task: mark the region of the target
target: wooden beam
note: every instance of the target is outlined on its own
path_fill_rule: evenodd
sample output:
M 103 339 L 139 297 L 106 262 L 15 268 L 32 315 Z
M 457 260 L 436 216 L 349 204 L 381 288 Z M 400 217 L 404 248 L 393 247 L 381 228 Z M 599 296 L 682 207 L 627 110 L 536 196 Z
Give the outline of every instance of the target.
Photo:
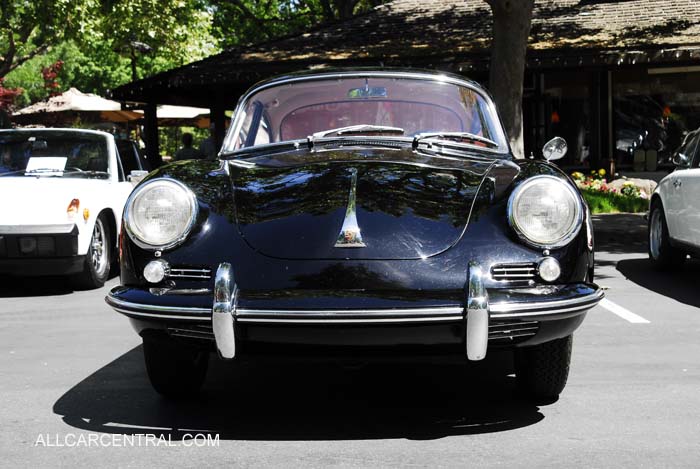
M 145 106 L 144 113 L 144 138 L 146 146 L 146 155 L 152 169 L 154 169 L 162 165 L 163 161 L 159 149 L 158 127 L 157 112 L 157 105 L 154 103 L 149 103 Z
M 226 98 L 221 97 L 213 102 L 210 108 L 210 117 L 211 121 L 214 125 L 214 140 L 216 145 L 217 153 L 222 146 L 226 131 L 225 124 L 225 106 Z

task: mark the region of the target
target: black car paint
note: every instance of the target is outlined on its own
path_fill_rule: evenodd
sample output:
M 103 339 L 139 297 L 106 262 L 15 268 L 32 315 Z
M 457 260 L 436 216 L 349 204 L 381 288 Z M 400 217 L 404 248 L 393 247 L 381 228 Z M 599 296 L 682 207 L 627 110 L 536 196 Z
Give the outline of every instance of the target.
M 566 175 L 549 162 L 529 160 L 515 161 L 475 150 L 461 158 L 427 155 L 415 150 L 340 148 L 318 154 L 303 148 L 279 154 L 258 153 L 239 160 L 178 162 L 158 169 L 146 179 L 171 178 L 183 182 L 195 192 L 201 209 L 195 227 L 183 244 L 160 255 L 172 265 L 209 267 L 214 272 L 220 262 L 231 262 L 238 290 L 237 307 L 268 309 L 335 309 L 420 307 L 464 305 L 469 262 L 476 262 L 486 271 L 498 263 L 536 262 L 543 257 L 543 250 L 526 245 L 511 229 L 507 220 L 507 201 L 514 187 L 534 175 L 552 175 L 572 184 Z M 440 250 L 423 257 L 410 256 L 411 250 L 384 243 L 385 254 L 364 254 L 363 250 L 337 249 L 343 254 L 332 255 L 334 237 L 340 229 L 348 191 L 348 179 L 344 176 L 352 166 L 361 175 L 373 174 L 374 181 L 358 178 L 358 218 L 367 240 L 374 239 L 365 217 L 371 211 L 409 231 L 412 224 L 428 219 L 439 233 L 451 233 L 450 244 L 441 239 Z M 201 280 L 168 280 L 160 285 L 148 284 L 141 275 L 144 265 L 155 258 L 154 252 L 137 247 L 122 230 L 121 287 L 116 294 L 129 301 L 155 305 L 211 308 L 212 295 L 155 295 L 150 289 L 162 287 L 183 289 L 203 287 Z M 377 345 L 383 336 L 390 343 L 400 343 L 403 336 L 425 337 L 424 344 L 436 342 L 457 344 L 464 341 L 461 324 L 372 326 L 369 336 L 366 327 L 343 327 L 346 341 L 355 334 L 363 345 Z M 593 253 L 588 247 L 585 223 L 573 241 L 563 247 L 548 252 L 560 262 L 562 271 L 558 284 L 584 285 L 593 266 Z M 394 188 L 394 198 L 387 198 L 382 187 L 395 173 L 428 175 L 441 174 L 462 175 L 465 189 L 453 191 L 451 200 L 440 193 L 438 205 L 418 199 L 435 196 L 435 188 L 428 183 L 421 186 L 416 178 L 409 178 L 412 192 L 405 187 Z M 241 326 L 238 334 L 247 339 L 282 343 L 311 340 L 317 327 L 271 326 Z M 283 255 L 275 257 L 256 249 L 260 243 L 246 239 L 250 227 L 271 219 L 283 223 L 273 232 L 284 246 L 277 250 Z M 266 194 L 262 185 L 255 195 L 240 192 L 258 180 L 258 172 L 271 180 L 282 175 L 287 182 L 303 171 L 309 187 L 273 186 L 270 194 L 282 195 L 282 202 Z M 577 327 L 583 319 L 583 315 L 559 321 L 544 322 L 535 343 L 563 336 Z M 487 290 L 504 298 L 517 297 L 523 287 L 497 281 L 487 275 L 484 280 Z M 314 249 L 313 243 L 299 245 L 299 234 L 321 222 L 329 224 L 330 230 L 312 238 L 315 243 L 326 243 Z M 156 326 L 151 322 L 132 319 L 142 334 Z M 539 290 L 530 288 L 530 293 L 547 295 L 547 285 L 539 281 Z M 292 258 L 301 245 L 303 258 Z

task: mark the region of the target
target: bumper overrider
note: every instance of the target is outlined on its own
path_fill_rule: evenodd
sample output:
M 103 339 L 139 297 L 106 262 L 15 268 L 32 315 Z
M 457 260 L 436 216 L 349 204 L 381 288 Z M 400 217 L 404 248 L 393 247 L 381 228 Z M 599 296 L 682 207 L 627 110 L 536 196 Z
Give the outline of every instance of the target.
M 309 310 L 271 309 L 252 309 L 237 307 L 236 300 L 238 291 L 232 267 L 229 263 L 221 263 L 215 275 L 212 307 L 158 305 L 126 299 L 122 287 L 114 288 L 105 299 L 113 309 L 131 318 L 147 321 L 207 324 L 211 326 L 217 349 L 221 357 L 229 359 L 236 357 L 236 328 L 250 326 L 273 326 L 283 325 L 312 326 L 334 325 L 367 326 L 463 324 L 463 339 L 466 344 L 466 355 L 469 360 L 482 360 L 486 355 L 488 343 L 506 330 L 511 339 L 520 335 L 528 337 L 531 343 L 534 338 L 529 336 L 568 335 L 580 324 L 587 311 L 597 305 L 604 296 L 603 291 L 594 284 L 582 283 L 560 286 L 541 286 L 524 289 L 487 289 L 484 285 L 482 268 L 475 264 L 470 265 L 465 305 L 412 308 Z M 532 324 L 552 326 L 544 333 Z M 540 342 L 547 338 L 540 337 Z

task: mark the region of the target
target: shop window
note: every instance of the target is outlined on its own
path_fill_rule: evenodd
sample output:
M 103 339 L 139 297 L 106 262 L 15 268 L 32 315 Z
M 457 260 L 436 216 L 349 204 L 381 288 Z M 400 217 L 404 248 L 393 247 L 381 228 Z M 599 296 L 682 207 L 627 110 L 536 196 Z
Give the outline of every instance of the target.
M 670 168 L 673 152 L 679 147 L 688 133 L 700 127 L 700 73 L 659 73 L 649 74 L 645 71 L 621 71 L 613 73 L 613 98 L 614 146 L 616 165 L 617 169 L 629 169 L 634 167 L 635 154 L 643 153 L 656 155 L 660 168 Z

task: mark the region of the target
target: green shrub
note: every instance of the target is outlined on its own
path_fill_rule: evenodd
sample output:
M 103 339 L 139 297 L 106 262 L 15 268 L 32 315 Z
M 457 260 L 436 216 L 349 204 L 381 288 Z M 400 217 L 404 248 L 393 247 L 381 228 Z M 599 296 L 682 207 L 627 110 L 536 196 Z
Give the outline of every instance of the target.
M 633 213 L 646 212 L 648 208 L 649 201 L 642 198 L 626 196 L 615 193 L 581 189 L 582 194 L 593 214 L 629 212 Z

